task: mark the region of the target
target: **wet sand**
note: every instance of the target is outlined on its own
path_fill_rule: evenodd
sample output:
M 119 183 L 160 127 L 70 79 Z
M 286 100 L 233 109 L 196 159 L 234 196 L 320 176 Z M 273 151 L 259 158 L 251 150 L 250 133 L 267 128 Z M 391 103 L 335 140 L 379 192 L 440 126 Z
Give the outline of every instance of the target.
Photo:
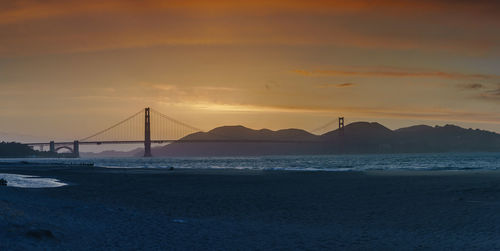
M 0 167 L 0 173 L 28 174 L 58 179 L 71 185 L 55 188 L 33 189 L 6 187 L 0 187 L 0 250 L 206 250 L 259 250 L 294 249 L 327 250 L 388 249 L 392 250 L 437 249 L 500 249 L 500 172 L 488 171 L 450 171 L 316 172 L 213 170 L 110 169 L 95 167 Z

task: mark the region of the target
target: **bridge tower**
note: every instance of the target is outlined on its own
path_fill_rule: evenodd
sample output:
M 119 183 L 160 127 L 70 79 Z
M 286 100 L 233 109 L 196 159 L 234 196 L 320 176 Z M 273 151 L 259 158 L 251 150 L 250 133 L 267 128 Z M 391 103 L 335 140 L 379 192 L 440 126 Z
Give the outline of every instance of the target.
M 339 117 L 339 136 L 343 136 L 344 134 L 344 117 Z
M 149 108 L 145 108 L 145 129 L 144 148 L 144 157 L 150 157 L 152 156 L 151 151 L 151 140 L 150 121 L 150 108 L 148 107 Z
M 344 131 L 344 117 L 339 117 L 338 120 L 339 127 L 338 130 L 338 134 L 337 149 L 337 153 L 342 154 L 345 152 L 344 146 L 345 142 Z

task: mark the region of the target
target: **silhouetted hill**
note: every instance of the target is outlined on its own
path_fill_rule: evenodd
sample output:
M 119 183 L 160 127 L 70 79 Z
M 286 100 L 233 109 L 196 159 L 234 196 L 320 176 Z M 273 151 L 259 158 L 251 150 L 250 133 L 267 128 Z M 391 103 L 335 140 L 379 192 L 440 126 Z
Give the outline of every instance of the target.
M 267 129 L 254 130 L 238 125 L 236 126 L 224 126 L 213 129 L 207 132 L 198 132 L 187 136 L 182 139 L 185 140 L 279 140 L 291 140 L 289 139 L 298 140 L 319 140 L 317 136 L 310 133 L 306 131 L 298 129 L 286 129 L 275 131 Z
M 64 156 L 66 155 L 62 154 L 47 152 L 42 152 L 34 150 L 28 146 L 20 143 L 14 142 L 0 142 L 0 158 L 12 158 L 35 157 L 66 157 Z
M 289 129 L 274 131 L 266 129 L 255 130 L 240 126 L 227 126 L 219 127 L 207 132 L 199 132 L 187 136 L 182 140 L 229 141 L 233 142 L 217 142 L 175 143 L 159 148 L 153 148 L 153 155 L 158 156 L 233 156 L 238 155 L 317 154 L 358 153 L 400 153 L 423 152 L 454 152 L 477 151 L 500 151 L 500 135 L 495 133 L 481 130 L 466 129 L 452 125 L 431 127 L 424 125 L 419 125 L 398 129 L 393 131 L 378 123 L 356 122 L 345 126 L 343 136 L 338 129 L 321 135 L 314 135 L 303 130 L 295 129 Z M 267 141 L 299 141 L 303 143 L 280 143 L 276 142 L 268 143 L 251 142 L 260 140 Z M 239 140 L 247 140 L 250 142 L 235 142 Z
M 183 138 L 184 141 L 195 140 L 233 141 L 231 142 L 206 142 L 184 143 L 175 143 L 159 148 L 153 148 L 152 152 L 154 156 L 224 156 L 243 155 L 247 156 L 264 155 L 303 154 L 313 154 L 317 153 L 323 149 L 318 143 L 306 143 L 312 141 L 317 142 L 321 141 L 321 137 L 299 129 L 287 129 L 275 131 L 266 129 L 256 130 L 251 129 L 241 126 L 222 126 L 206 132 L 200 132 L 189 135 Z M 271 141 L 295 141 L 304 141 L 300 143 L 290 143 L 268 142 Z M 266 143 L 258 143 L 253 141 L 269 141 Z M 251 141 L 249 142 L 237 142 L 239 141 Z
M 4 158 L 21 157 L 26 157 L 33 156 L 37 153 L 34 150 L 27 146 L 22 144 L 13 142 L 9 143 L 4 142 L 0 142 L 0 157 Z
M 339 129 L 326 133 L 321 136 L 322 139 L 335 147 L 330 147 L 330 149 L 334 149 L 332 153 L 372 153 L 387 152 L 390 148 L 390 141 L 392 137 L 393 131 L 376 122 L 355 122 L 344 126 L 344 133 L 339 132 Z
M 453 125 L 429 127 L 424 126 L 404 128 L 394 131 L 395 139 L 393 143 L 394 146 L 403 150 L 406 152 L 444 152 L 485 151 L 500 151 L 500 135 L 489 131 L 466 129 Z
M 416 125 L 414 126 L 413 126 L 402 128 L 395 130 L 395 132 L 404 133 L 420 132 L 429 131 L 433 129 L 433 127 L 426 125 Z
M 385 137 L 391 134 L 392 132 L 391 130 L 378 123 L 374 122 L 356 122 L 349 124 L 344 127 L 344 134 L 348 133 L 350 137 L 354 137 L 358 138 L 365 137 L 378 138 Z M 338 129 L 324 134 L 321 136 L 326 139 L 336 138 L 338 135 Z

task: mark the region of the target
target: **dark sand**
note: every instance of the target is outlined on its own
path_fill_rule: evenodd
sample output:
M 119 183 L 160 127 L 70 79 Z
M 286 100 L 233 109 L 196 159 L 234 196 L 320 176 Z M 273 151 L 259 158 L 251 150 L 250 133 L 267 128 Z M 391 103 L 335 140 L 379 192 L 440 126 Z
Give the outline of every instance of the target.
M 0 173 L 27 174 L 57 178 L 72 185 L 56 188 L 35 189 L 0 187 L 0 250 L 246 250 L 307 249 L 311 250 L 388 249 L 392 250 L 423 249 L 500 249 L 500 172 L 453 171 L 417 172 L 368 172 L 364 173 L 204 170 L 108 169 L 93 167 L 50 168 L 46 167 L 0 167 Z

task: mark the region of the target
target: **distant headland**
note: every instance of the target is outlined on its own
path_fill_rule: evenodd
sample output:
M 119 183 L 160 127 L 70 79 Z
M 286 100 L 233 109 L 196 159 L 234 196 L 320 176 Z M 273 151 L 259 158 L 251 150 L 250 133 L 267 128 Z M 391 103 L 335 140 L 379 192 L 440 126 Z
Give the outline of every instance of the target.
M 476 129 L 466 129 L 454 125 L 436 126 L 418 125 L 392 130 L 376 122 L 354 122 L 343 127 L 320 135 L 316 135 L 300 129 L 284 129 L 275 131 L 267 129 L 254 130 L 243 126 L 224 126 L 215 128 L 207 132 L 198 132 L 190 134 L 173 143 L 163 146 L 151 148 L 154 157 L 182 157 L 197 156 L 201 157 L 218 156 L 249 156 L 272 155 L 307 155 L 330 154 L 423 153 L 456 152 L 500 152 L 500 134 L 488 131 Z M 72 157 L 61 153 L 37 151 L 24 144 L 12 142 L 0 142 L 0 158 L 37 157 Z M 128 152 L 116 151 L 106 151 L 99 153 L 81 153 L 81 157 L 140 157 L 143 152 L 142 147 Z
M 153 156 L 159 157 L 206 156 L 248 156 L 271 155 L 297 155 L 330 154 L 420 153 L 459 152 L 500 152 L 500 134 L 488 131 L 476 129 L 466 129 L 454 125 L 438 126 L 433 127 L 425 125 L 418 125 L 392 130 L 376 122 L 356 122 L 346 125 L 342 130 L 338 129 L 320 135 L 316 135 L 300 129 L 286 129 L 274 131 L 266 129 L 255 130 L 241 126 L 226 126 L 218 127 L 207 132 L 197 132 L 182 138 L 182 142 L 175 142 L 164 146 L 152 148 Z M 99 153 L 80 153 L 84 157 L 109 157 L 142 156 L 142 147 L 128 152 L 110 151 Z
M 15 142 L 5 142 L 1 141 L 0 144 L 0 158 L 19 158 L 34 157 L 49 158 L 68 157 L 68 154 L 62 153 L 39 151 L 33 149 L 27 145 Z

